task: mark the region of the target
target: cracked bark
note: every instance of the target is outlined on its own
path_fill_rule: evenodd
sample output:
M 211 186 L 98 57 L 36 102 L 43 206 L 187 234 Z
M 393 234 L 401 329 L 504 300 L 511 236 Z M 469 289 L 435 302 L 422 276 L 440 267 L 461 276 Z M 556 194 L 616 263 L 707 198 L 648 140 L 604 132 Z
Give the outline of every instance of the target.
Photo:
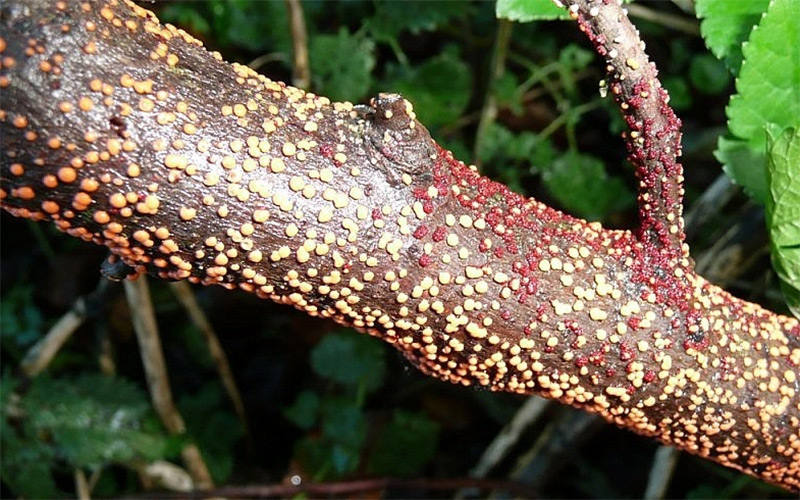
M 641 229 L 634 233 L 609 229 L 571 217 L 482 177 L 436 144 L 402 96 L 382 93 L 365 106 L 337 103 L 270 80 L 241 65 L 224 63 L 184 32 L 159 23 L 151 13 L 126 2 L 99 0 L 83 3 L 39 0 L 2 6 L 0 52 L 1 199 L 3 208 L 17 216 L 49 221 L 71 235 L 106 246 L 128 267 L 160 277 L 241 289 L 359 329 L 391 343 L 422 371 L 453 383 L 550 397 L 601 415 L 609 421 L 792 490 L 800 489 L 800 327 L 797 321 L 733 297 L 695 274 L 683 236 L 679 126 L 636 32 L 617 4 L 584 0 L 569 2 L 569 10 L 610 67 L 610 87 L 630 127 L 626 142 L 640 182 Z

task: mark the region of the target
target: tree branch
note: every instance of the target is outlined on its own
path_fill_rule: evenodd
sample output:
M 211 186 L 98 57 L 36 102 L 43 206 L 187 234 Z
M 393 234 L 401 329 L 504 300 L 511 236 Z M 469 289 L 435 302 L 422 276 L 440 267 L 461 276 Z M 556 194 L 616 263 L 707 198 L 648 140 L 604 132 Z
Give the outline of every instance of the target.
M 337 103 L 270 80 L 241 65 L 225 63 L 180 29 L 160 25 L 154 15 L 128 2 L 101 0 L 80 3 L 38 0 L 2 6 L 0 199 L 4 209 L 18 216 L 50 221 L 71 235 L 106 246 L 138 272 L 243 290 L 360 329 L 391 343 L 424 372 L 453 383 L 548 397 L 597 413 L 609 421 L 793 490 L 800 488 L 800 380 L 800 328 L 797 321 L 733 297 L 695 274 L 683 241 L 678 123 L 633 30 L 617 5 L 583 1 L 571 10 L 612 69 L 611 90 L 618 98 L 631 128 L 627 143 L 640 179 L 641 231 L 635 235 L 573 218 L 488 180 L 441 149 L 415 117 L 411 104 L 396 94 L 381 94 L 366 107 Z

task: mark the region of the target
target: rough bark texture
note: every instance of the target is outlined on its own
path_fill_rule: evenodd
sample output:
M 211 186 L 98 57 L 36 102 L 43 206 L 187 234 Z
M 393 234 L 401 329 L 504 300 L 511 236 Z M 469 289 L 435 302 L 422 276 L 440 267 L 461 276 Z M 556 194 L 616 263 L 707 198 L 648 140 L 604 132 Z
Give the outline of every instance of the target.
M 241 289 L 365 331 L 394 345 L 424 372 L 454 383 L 549 397 L 597 413 L 612 422 L 790 489 L 800 489 L 800 327 L 797 321 L 733 297 L 695 274 L 683 239 L 678 124 L 630 23 L 616 4 L 578 0 L 570 9 L 613 73 L 609 85 L 629 123 L 628 144 L 640 181 L 641 232 L 607 230 L 520 196 L 478 174 L 438 146 L 415 118 L 411 104 L 398 95 L 382 94 L 366 106 L 337 103 L 270 80 L 241 65 L 224 63 L 184 32 L 158 23 L 152 14 L 129 3 L 112 0 L 85 2 L 39 0 L 2 5 L 0 96 L 2 207 L 15 215 L 52 222 L 69 234 L 107 246 L 127 265 L 156 276 Z

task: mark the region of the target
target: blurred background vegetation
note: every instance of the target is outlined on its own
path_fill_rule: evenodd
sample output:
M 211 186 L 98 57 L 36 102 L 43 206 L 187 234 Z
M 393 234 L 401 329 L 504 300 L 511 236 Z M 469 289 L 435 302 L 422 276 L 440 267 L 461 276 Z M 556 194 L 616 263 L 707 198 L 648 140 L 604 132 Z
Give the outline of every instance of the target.
M 169 436 L 151 408 L 128 305 L 119 285 L 102 286 L 98 270 L 106 252 L 58 233 L 50 226 L 15 219 L 3 213 L 0 323 L 2 474 L 2 497 L 70 497 L 78 491 L 97 497 L 136 495 L 160 486 L 147 465 L 181 464 L 180 450 L 188 441 L 197 444 L 217 486 L 229 486 L 228 495 L 258 496 L 234 486 L 365 480 L 352 490 L 357 497 L 464 497 L 488 495 L 489 489 L 469 489 L 485 449 L 517 412 L 525 398 L 450 386 L 422 376 L 389 347 L 375 340 L 245 294 L 216 288 L 196 289 L 196 297 L 218 333 L 243 400 L 245 421 L 233 410 L 202 335 L 166 283 L 152 282 L 152 292 L 172 387 L 188 429 L 184 436 Z M 558 21 L 518 24 L 495 19 L 495 2 L 329 0 L 301 2 L 308 33 L 311 91 L 336 99 L 363 103 L 379 91 L 401 92 L 414 103 L 418 116 L 442 145 L 513 189 L 579 216 L 620 229 L 636 225 L 635 182 L 619 137 L 623 124 L 613 102 L 601 93 L 602 65 L 574 25 Z M 632 3 L 631 12 L 685 125 L 684 156 L 690 243 L 703 274 L 739 296 L 784 309 L 770 264 L 763 209 L 725 179 L 714 153 L 719 137 L 727 133 L 725 107 L 733 90 L 733 71 L 705 48 L 691 1 Z M 487 476 L 497 482 L 483 485 L 528 496 L 599 498 L 642 497 L 658 445 L 557 404 L 549 404 L 525 426 Z M 182 27 L 229 60 L 245 63 L 276 80 L 292 80 L 292 33 L 284 1 L 210 0 L 159 3 L 153 7 L 162 20 Z M 791 498 L 786 492 L 683 453 L 663 494 L 672 498 Z M 84 320 L 41 376 L 27 377 L 21 367 L 27 353 L 80 297 L 85 297 Z

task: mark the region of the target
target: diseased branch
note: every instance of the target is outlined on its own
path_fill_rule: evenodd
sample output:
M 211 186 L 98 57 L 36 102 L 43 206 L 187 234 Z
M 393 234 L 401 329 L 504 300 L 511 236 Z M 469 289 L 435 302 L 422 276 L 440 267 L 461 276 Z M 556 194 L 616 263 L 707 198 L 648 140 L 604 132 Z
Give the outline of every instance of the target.
M 629 125 L 628 145 L 641 182 L 639 201 L 643 227 L 637 234 L 612 230 L 568 216 L 482 177 L 439 147 L 416 119 L 411 104 L 396 94 L 379 94 L 367 107 L 333 102 L 268 79 L 243 66 L 226 64 L 181 30 L 159 24 L 153 14 L 125 1 L 101 0 L 80 3 L 38 0 L 2 6 L 0 52 L 1 201 L 4 209 L 18 216 L 51 221 L 65 233 L 107 246 L 128 265 L 159 277 L 238 288 L 365 331 L 392 344 L 424 372 L 453 383 L 550 397 L 600 415 L 607 420 L 790 489 L 800 489 L 800 327 L 796 321 L 731 296 L 695 274 L 683 240 L 678 123 L 632 28 L 616 3 L 582 0 L 570 8 L 613 72 L 609 89 L 618 97 Z
M 580 28 L 589 39 L 598 53 L 605 59 L 610 80 L 607 85 L 618 104 L 629 129 L 624 135 L 629 153 L 629 160 L 635 168 L 639 183 L 638 203 L 640 219 L 639 240 L 648 247 L 646 253 L 649 258 L 659 258 L 660 262 L 652 263 L 666 268 L 687 267 L 688 247 L 683 244 L 685 239 L 682 214 L 683 204 L 683 169 L 677 158 L 681 153 L 681 123 L 668 104 L 669 98 L 657 77 L 657 70 L 644 51 L 644 44 L 639 37 L 636 29 L 616 2 L 597 2 L 590 0 L 568 0 L 564 1 L 571 16 L 577 20 Z

